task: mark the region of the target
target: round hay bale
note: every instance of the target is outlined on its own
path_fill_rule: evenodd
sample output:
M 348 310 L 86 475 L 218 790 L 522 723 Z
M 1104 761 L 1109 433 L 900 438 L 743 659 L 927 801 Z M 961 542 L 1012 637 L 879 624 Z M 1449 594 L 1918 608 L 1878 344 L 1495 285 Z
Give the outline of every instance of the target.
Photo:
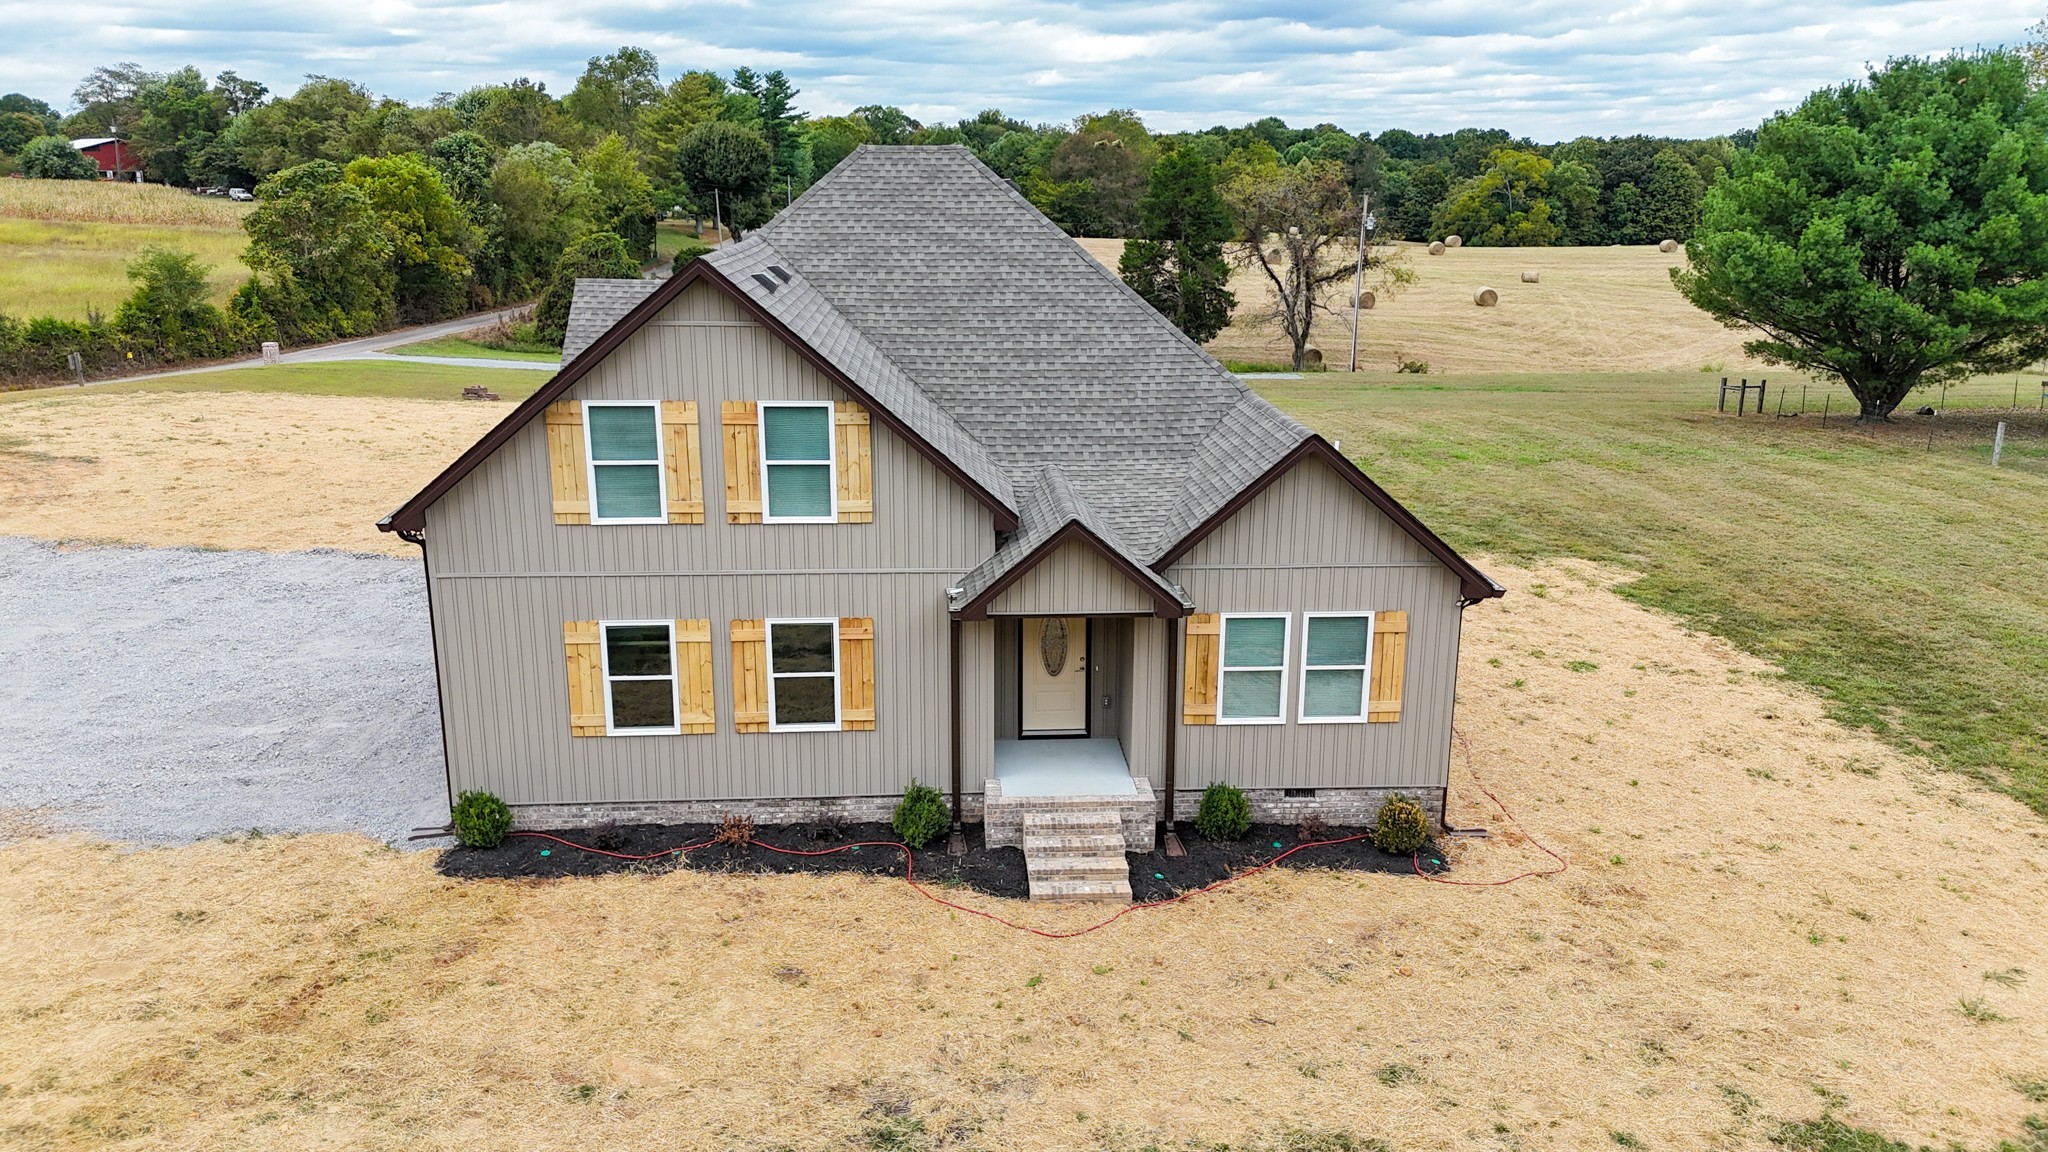
M 1459 235 L 1453 234 L 1444 238 L 1443 242 L 1446 247 L 1454 249 L 1462 246 L 1462 239 Z
M 1445 244 L 1440 241 L 1435 241 L 1430 243 L 1427 250 L 1429 255 L 1442 255 L 1445 251 Z
M 1540 274 L 1536 271 L 1523 271 L 1520 275 L 1521 282 L 1526 283 L 1538 283 L 1540 280 Z
M 1354 294 L 1353 303 L 1354 307 L 1363 310 L 1371 310 L 1376 305 L 1376 294 L 1370 291 Z
M 1674 239 L 1667 238 L 1659 243 L 1658 250 L 1662 253 L 1670 254 L 1677 251 L 1679 247 L 1678 242 Z
M 1496 305 L 1498 300 L 1498 293 L 1490 287 L 1481 287 L 1474 292 L 1473 301 L 1478 307 L 1492 307 Z
M 1325 362 L 1323 352 L 1316 346 L 1311 345 L 1304 348 L 1303 364 L 1306 369 L 1320 366 Z

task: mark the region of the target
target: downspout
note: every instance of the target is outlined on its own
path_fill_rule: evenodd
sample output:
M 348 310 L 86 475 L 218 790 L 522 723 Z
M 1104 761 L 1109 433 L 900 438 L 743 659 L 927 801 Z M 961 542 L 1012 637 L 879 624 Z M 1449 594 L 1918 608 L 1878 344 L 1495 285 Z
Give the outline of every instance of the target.
M 1165 756 L 1164 777 L 1165 796 L 1162 847 L 1167 857 L 1183 857 L 1185 850 L 1177 834 L 1175 802 L 1176 782 L 1176 739 L 1179 717 L 1176 707 L 1175 679 L 1176 653 L 1180 646 L 1181 621 L 1178 617 L 1167 621 L 1167 638 L 1164 661 L 1165 732 L 1164 743 Z
M 961 621 L 954 617 L 949 622 L 949 663 L 951 694 L 951 709 L 950 738 L 952 827 L 948 842 L 948 855 L 963 856 L 966 850 L 962 812 L 961 700 L 960 676 L 961 670 Z
M 423 529 L 409 530 L 400 529 L 395 532 L 401 539 L 420 548 L 422 560 L 424 583 L 429 614 L 430 641 L 433 654 L 436 681 L 437 713 L 443 750 L 445 791 L 451 814 L 454 804 L 454 794 L 452 778 L 452 761 L 449 754 L 444 693 L 445 687 L 439 655 L 438 631 L 435 627 L 431 567 L 425 542 Z

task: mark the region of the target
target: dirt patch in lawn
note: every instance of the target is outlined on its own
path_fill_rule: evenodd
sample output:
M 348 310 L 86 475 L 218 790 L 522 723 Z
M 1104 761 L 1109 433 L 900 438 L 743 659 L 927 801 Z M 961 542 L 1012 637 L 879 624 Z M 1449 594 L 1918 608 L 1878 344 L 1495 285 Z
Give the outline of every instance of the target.
M 129 853 L 64 838 L 0 848 L 0 1141 L 31 1147 L 298 1147 L 657 1146 L 682 1150 L 879 1145 L 877 1132 L 920 1129 L 925 1146 L 1033 1149 L 1169 1147 L 1312 1126 L 1399 1148 L 1599 1148 L 1621 1131 L 1648 1148 L 1770 1149 L 1778 1120 L 1837 1115 L 1911 1144 L 1992 1148 L 2045 1108 L 2015 1086 L 2048 1079 L 2048 829 L 2023 807 L 1842 728 L 1767 666 L 1616 596 L 1599 568 L 1488 566 L 1513 592 L 1468 613 L 1459 716 L 1474 758 L 1455 770 L 1450 817 L 1494 836 L 1446 845 L 1461 880 L 1501 878 L 1550 864 L 1525 835 L 1563 852 L 1571 870 L 1498 888 L 1456 888 L 1400 876 L 1281 868 L 1070 941 L 1047 941 L 934 905 L 889 876 L 671 872 L 485 884 L 441 876 L 431 858 L 345 837 L 270 838 Z M 1091 923 L 1103 910 L 1018 904 L 961 889 L 947 898 L 1058 929 Z
M 503 417 L 509 404 L 302 396 L 279 393 L 152 393 L 97 395 L 62 393 L 0 405 L 0 532 L 60 540 L 88 539 L 160 546 L 187 545 L 234 549 L 291 550 L 321 547 L 416 557 L 417 550 L 373 526 Z
M 716 824 L 640 825 L 558 831 L 561 840 L 515 835 L 495 849 L 454 848 L 439 854 L 438 869 L 445 875 L 468 879 L 582 878 L 630 871 L 646 875 L 674 869 L 740 874 L 856 874 L 884 877 L 905 876 L 904 853 L 892 828 L 883 822 L 759 827 L 751 845 L 713 844 Z M 1134 899 L 1141 902 L 1165 900 L 1259 868 L 1276 858 L 1282 867 L 1412 873 L 1414 860 L 1380 851 L 1363 838 L 1305 848 L 1296 827 L 1258 824 L 1239 842 L 1211 842 L 1191 832 L 1184 836 L 1185 855 L 1169 858 L 1162 849 L 1128 853 Z M 977 823 L 967 828 L 965 855 L 949 856 L 943 840 L 912 853 L 915 879 L 938 890 L 964 888 L 987 895 L 1017 899 L 1029 897 L 1025 857 L 1018 847 L 987 848 Z M 1330 829 L 1318 840 L 1342 840 L 1363 834 L 1360 829 Z M 1433 872 L 1444 866 L 1440 852 L 1428 844 L 1422 852 Z

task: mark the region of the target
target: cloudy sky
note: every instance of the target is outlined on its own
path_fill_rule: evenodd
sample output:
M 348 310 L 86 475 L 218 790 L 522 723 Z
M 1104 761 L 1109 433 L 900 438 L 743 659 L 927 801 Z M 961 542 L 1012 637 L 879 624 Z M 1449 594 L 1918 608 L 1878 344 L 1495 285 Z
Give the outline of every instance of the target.
M 131 59 L 156 70 L 194 63 L 209 74 L 228 68 L 287 92 L 308 72 L 350 77 L 381 93 L 414 100 L 523 73 L 565 93 L 589 56 L 630 42 L 656 51 L 666 76 L 691 68 L 784 68 L 802 89 L 801 107 L 829 115 L 866 103 L 896 103 L 925 121 L 954 119 L 991 106 L 1029 120 L 1058 121 L 1105 107 L 1135 107 L 1155 129 L 1197 128 L 1278 115 L 1297 125 L 1329 120 L 1352 130 L 1497 126 L 1542 140 L 1637 131 L 1702 136 L 1752 125 L 1816 87 L 1854 77 L 1885 57 L 2021 42 L 2048 0 L 1632 0 L 1391 0 L 1349 4 L 1198 0 L 1128 3 L 805 0 L 672 4 L 648 0 L 229 0 L 134 0 L 124 3 L 0 0 L 0 91 L 21 90 L 64 105 L 77 81 L 93 65 Z

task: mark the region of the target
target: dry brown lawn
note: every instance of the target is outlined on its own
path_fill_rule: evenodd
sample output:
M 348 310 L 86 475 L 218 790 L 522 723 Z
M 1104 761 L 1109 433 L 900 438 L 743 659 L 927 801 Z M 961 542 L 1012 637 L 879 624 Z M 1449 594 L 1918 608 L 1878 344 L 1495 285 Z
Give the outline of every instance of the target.
M 1652 246 L 1542 249 L 1460 248 L 1432 257 L 1419 245 L 1401 244 L 1396 257 L 1416 272 L 1416 282 L 1379 301 L 1361 320 L 1360 370 L 1392 371 L 1401 359 L 1424 361 L 1436 372 L 1694 371 L 1711 364 L 1736 372 L 1754 368 L 1741 349 L 1745 335 L 1724 328 L 1685 301 L 1669 283 L 1668 268 L 1684 264 L 1684 252 L 1665 256 Z M 1278 329 L 1249 322 L 1271 295 L 1266 279 L 1255 271 L 1237 270 L 1230 284 L 1239 301 L 1238 321 L 1207 346 L 1220 359 L 1284 363 L 1289 347 Z M 1314 341 L 1334 369 L 1349 366 L 1349 311 L 1337 316 L 1318 315 Z M 1099 261 L 1114 270 L 1124 241 L 1091 239 L 1080 242 Z M 1497 306 L 1483 309 L 1471 303 L 1474 290 L 1484 285 L 1500 293 Z M 1332 302 L 1349 301 L 1348 278 L 1331 296 Z M 1523 270 L 1540 272 L 1539 284 L 1520 283 Z
M 65 391 L 21 398 L 0 406 L 0 533 L 57 539 L 247 549 L 337 548 L 351 551 L 417 555 L 416 550 L 373 526 L 504 416 L 510 404 L 316 396 L 253 392 L 84 394 Z
M 26 839 L 0 851 L 0 1144 L 12 1148 L 826 1148 L 923 1124 L 925 1146 L 1048 1149 L 1241 1139 L 1294 1127 L 1337 1128 L 1404 1148 L 1610 1148 L 1618 1131 L 1651 1148 L 1767 1148 L 1778 1119 L 1814 1117 L 1836 1097 L 1841 1117 L 1904 1139 L 1985 1148 L 2015 1133 L 2028 1106 L 2011 1081 L 2048 1076 L 2048 834 L 2021 805 L 1927 769 L 1824 719 L 1819 704 L 1752 660 L 1614 595 L 1611 572 L 1568 563 L 1533 571 L 1494 567 L 1515 594 L 1471 611 L 1459 717 L 1474 758 L 1455 774 L 1454 819 L 1496 831 L 1456 851 L 1457 876 L 1483 880 L 1546 864 L 1524 832 L 1565 853 L 1570 871 L 1501 888 L 1449 888 L 1402 876 L 1270 873 L 1184 906 L 1140 912 L 1079 940 L 1050 942 L 946 911 L 893 880 L 667 873 L 531 884 L 443 880 L 429 859 L 346 837 L 275 838 L 133 852 L 71 839 Z M 1044 925 L 1077 925 L 1100 913 L 961 896 Z M 1521 823 L 1505 822 L 1480 788 L 1509 804 Z

